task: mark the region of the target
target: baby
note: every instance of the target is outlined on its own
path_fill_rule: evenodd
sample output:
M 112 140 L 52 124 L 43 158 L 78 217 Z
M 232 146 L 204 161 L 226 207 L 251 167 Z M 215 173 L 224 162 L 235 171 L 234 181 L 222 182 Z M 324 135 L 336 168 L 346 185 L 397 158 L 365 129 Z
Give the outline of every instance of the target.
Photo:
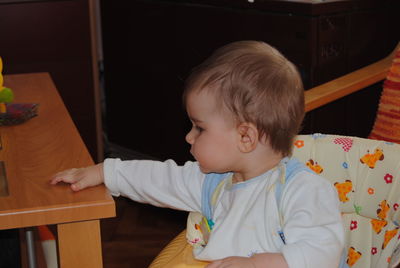
M 186 83 L 183 97 L 188 116 L 193 125 L 185 139 L 191 146 L 191 153 L 197 161 L 178 166 L 171 159 L 164 162 L 144 160 L 122 161 L 118 159 L 106 159 L 103 163 L 89 167 L 63 171 L 53 177 L 50 183 L 55 184 L 62 181 L 71 184 L 72 190 L 77 191 L 104 183 L 114 196 L 123 195 L 133 200 L 158 206 L 202 213 L 205 219 L 201 229 L 205 234 L 206 244 L 193 250 L 196 259 L 212 261 L 207 268 L 238 267 L 326 267 L 338 267 L 344 243 L 344 233 L 336 191 L 328 181 L 315 174 L 291 156 L 291 150 L 294 138 L 298 132 L 304 116 L 304 95 L 301 79 L 295 66 L 277 51 L 266 43 L 254 41 L 239 41 L 227 45 L 215 51 L 210 58 L 194 69 Z

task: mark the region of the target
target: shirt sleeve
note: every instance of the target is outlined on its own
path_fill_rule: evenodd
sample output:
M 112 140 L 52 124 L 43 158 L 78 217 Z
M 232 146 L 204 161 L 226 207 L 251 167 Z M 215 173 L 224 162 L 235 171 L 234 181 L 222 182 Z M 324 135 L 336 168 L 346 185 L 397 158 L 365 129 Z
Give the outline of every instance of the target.
M 344 230 L 336 191 L 333 187 L 327 180 L 305 171 L 298 174 L 299 178 L 291 180 L 285 188 L 282 194 L 283 227 L 286 243 L 282 248 L 282 252 L 290 268 L 315 268 L 319 267 L 330 268 L 337 268 L 340 260 L 344 245 Z
M 151 204 L 157 206 L 189 211 L 200 211 L 201 205 L 201 189 L 205 174 L 201 172 L 197 162 L 187 162 L 182 166 L 178 166 L 173 160 L 168 160 L 164 162 L 147 160 L 140 160 L 122 161 L 119 159 L 106 159 L 104 162 L 104 171 L 105 185 L 115 197 L 121 195 L 138 202 Z

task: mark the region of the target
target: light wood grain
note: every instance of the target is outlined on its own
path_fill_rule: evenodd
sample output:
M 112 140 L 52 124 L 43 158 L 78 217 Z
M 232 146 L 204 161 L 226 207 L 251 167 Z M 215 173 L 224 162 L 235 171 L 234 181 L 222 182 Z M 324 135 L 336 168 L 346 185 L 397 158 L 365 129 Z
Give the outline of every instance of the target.
M 115 204 L 107 189 L 103 185 L 91 188 L 81 192 L 73 192 L 68 185 L 50 185 L 49 181 L 52 175 L 59 171 L 76 167 L 83 167 L 94 164 L 91 158 L 50 77 L 47 73 L 11 75 L 5 76 L 5 84 L 14 90 L 15 102 L 22 103 L 39 103 L 38 116 L 31 119 L 19 125 L 0 127 L 0 133 L 3 144 L 0 154 L 0 161 L 4 161 L 7 175 L 9 195 L 0 197 L 0 229 L 7 229 L 54 224 L 58 224 L 59 261 L 62 267 L 102 267 L 101 238 L 100 234 L 99 219 L 115 216 Z
M 385 79 L 388 72 L 391 66 L 393 57 L 395 53 L 400 46 L 400 42 L 393 52 L 385 58 L 377 62 L 355 71 L 351 73 L 321 85 L 305 91 L 305 106 L 306 112 L 310 111 L 348 95 L 375 83 Z
M 0 152 L 0 160 L 5 162 L 9 191 L 9 196 L 0 198 L 0 229 L 18 228 L 23 227 L 103 218 L 115 216 L 115 208 L 113 200 L 104 186 L 95 187 L 78 193 L 72 192 L 67 185 L 51 186 L 48 181 L 54 173 L 68 168 L 88 166 L 94 164 L 49 75 L 45 73 L 33 74 L 9 75 L 5 76 L 5 85 L 13 89 L 15 96 L 15 102 L 21 103 L 26 102 L 39 104 L 38 116 L 20 125 L 0 127 L 0 133 L 4 147 Z
M 98 220 L 79 222 L 58 225 L 59 251 L 61 268 L 68 267 L 74 267 L 97 268 L 103 266 L 101 252 L 100 227 Z

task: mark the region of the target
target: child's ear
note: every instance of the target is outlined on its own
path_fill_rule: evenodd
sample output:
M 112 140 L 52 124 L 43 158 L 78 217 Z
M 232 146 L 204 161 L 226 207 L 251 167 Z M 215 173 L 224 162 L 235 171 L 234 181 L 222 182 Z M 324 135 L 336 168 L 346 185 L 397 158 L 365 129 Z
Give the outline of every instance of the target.
M 242 152 L 247 153 L 253 151 L 256 147 L 258 143 L 259 137 L 258 130 L 255 125 L 254 125 L 250 123 L 241 123 L 237 128 L 238 132 L 239 142 L 238 141 L 239 150 Z

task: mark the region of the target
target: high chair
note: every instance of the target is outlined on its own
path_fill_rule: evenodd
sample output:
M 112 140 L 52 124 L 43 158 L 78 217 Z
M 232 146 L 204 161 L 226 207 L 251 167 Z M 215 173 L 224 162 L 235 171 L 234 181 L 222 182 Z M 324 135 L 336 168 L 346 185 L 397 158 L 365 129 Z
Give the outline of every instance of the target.
M 393 267 L 400 267 L 400 233 L 399 229 L 400 217 L 400 145 L 400 111 L 400 42 L 396 49 L 387 57 L 375 63 L 327 83 L 309 90 L 305 92 L 306 111 L 310 111 L 382 80 L 386 79 L 384 84 L 376 119 L 372 130 L 369 139 L 364 138 L 334 135 L 317 134 L 297 136 L 294 143 L 293 155 L 310 168 L 332 182 L 338 193 L 346 235 L 345 252 L 341 261 L 341 267 L 372 267 L 376 268 Z M 187 229 L 170 242 L 151 264 L 150 268 L 183 267 L 203 267 L 209 263 L 195 260 L 192 254 L 192 244 L 202 239 L 201 234 L 194 226 L 198 215 L 194 213 L 189 213 Z

